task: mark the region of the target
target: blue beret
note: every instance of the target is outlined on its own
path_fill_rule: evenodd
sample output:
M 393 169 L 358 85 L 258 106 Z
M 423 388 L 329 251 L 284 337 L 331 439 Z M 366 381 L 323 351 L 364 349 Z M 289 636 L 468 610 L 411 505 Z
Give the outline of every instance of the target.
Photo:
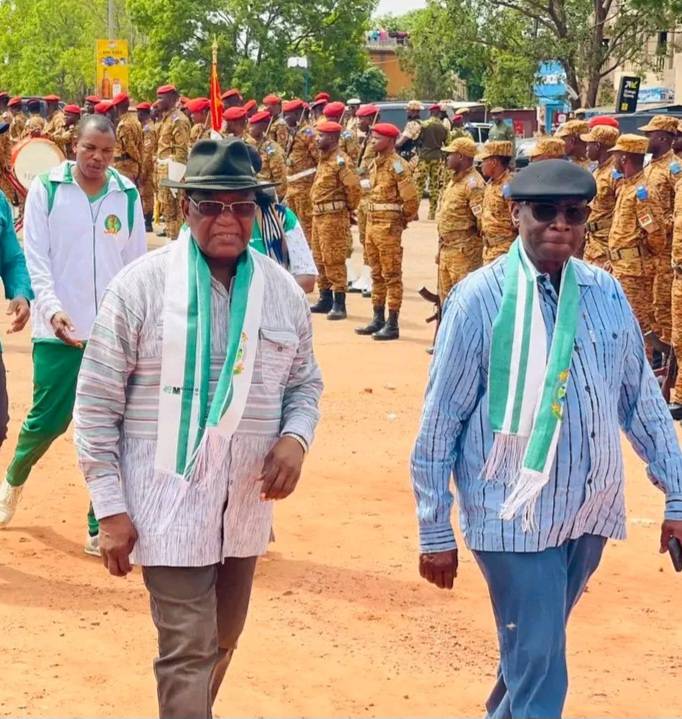
M 531 200 L 555 200 L 568 197 L 582 198 L 590 201 L 596 194 L 596 183 L 591 173 L 577 164 L 561 159 L 551 159 L 531 163 L 520 171 L 511 181 L 509 187 L 509 199 L 520 201 Z

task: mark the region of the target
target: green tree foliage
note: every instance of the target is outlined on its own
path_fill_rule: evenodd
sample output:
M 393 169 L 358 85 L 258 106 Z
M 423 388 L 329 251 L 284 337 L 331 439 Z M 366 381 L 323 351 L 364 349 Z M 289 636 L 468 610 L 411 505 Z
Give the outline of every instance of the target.
M 341 96 L 345 98 L 357 97 L 364 102 L 371 102 L 380 101 L 385 98 L 388 84 L 388 80 L 384 72 L 379 68 L 374 65 L 370 65 L 364 71 L 351 73 L 346 87 Z

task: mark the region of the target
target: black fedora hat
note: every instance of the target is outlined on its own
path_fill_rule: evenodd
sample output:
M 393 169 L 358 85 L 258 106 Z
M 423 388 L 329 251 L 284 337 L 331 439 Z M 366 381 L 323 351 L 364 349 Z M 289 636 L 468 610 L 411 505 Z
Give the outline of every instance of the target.
M 190 152 L 184 178 L 180 181 L 165 179 L 160 182 L 163 186 L 176 189 L 213 191 L 252 190 L 274 186 L 274 183 L 263 182 L 259 180 L 254 169 L 248 146 L 236 137 L 224 140 L 202 140 L 196 143 Z

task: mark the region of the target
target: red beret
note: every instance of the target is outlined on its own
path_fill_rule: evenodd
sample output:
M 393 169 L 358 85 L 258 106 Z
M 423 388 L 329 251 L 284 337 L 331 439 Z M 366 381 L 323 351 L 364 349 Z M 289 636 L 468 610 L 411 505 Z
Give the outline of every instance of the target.
M 157 95 L 161 95 L 176 92 L 176 86 L 172 84 L 169 84 L 161 86 L 157 89 Z
M 21 97 L 17 96 L 12 98 L 11 98 L 8 103 L 9 108 L 10 107 L 21 106 L 23 101 Z
M 125 93 L 120 93 L 112 98 L 111 102 L 113 106 L 117 106 L 129 100 L 129 96 Z
M 152 106 L 151 103 L 147 102 L 142 102 L 137 104 L 136 110 L 141 111 L 150 111 Z
M 281 98 L 273 94 L 270 94 L 263 98 L 263 104 L 268 105 L 273 104 L 278 105 L 276 104 L 281 104 Z
M 461 120 L 463 119 L 463 115 L 459 114 L 455 114 L 453 117 L 453 120 L 456 121 Z
M 59 96 L 54 94 L 51 94 L 46 96 L 42 99 L 46 102 L 57 102 L 61 101 Z
M 316 101 L 323 100 L 328 102 L 330 99 L 330 94 L 326 92 L 320 92 L 315 96 L 314 100 Z
M 365 104 L 360 107 L 356 113 L 356 117 L 366 117 L 376 115 L 379 111 L 379 107 L 373 104 Z
M 241 100 L 241 94 L 239 90 L 235 88 L 232 88 L 222 93 L 221 98 L 222 99 L 227 99 L 231 97 L 236 96 L 240 98 Z
M 335 102 L 331 102 L 326 105 L 322 113 L 327 117 L 341 117 L 345 109 L 345 103 L 336 101 Z
M 596 126 L 606 126 L 613 127 L 619 130 L 619 123 L 617 119 L 611 116 L 594 116 L 589 121 L 589 125 L 590 129 Z
M 338 133 L 342 132 L 343 128 L 339 123 L 331 121 L 325 121 L 317 124 L 316 127 L 317 131 L 323 133 Z
M 201 97 L 200 98 L 190 99 L 186 104 L 186 108 L 192 113 L 199 113 L 209 109 L 210 107 L 210 99 Z
M 263 110 L 265 111 L 260 111 L 254 114 L 249 120 L 250 124 L 257 124 L 270 121 L 272 116 L 267 110 Z
M 237 106 L 226 109 L 223 113 L 223 118 L 227 121 L 233 121 L 238 120 L 245 119 L 247 115 L 247 111 L 244 107 Z
M 111 101 L 101 101 L 95 105 L 94 109 L 96 114 L 105 114 L 113 107 Z
M 304 102 L 300 99 L 293 99 L 295 100 L 285 101 L 282 107 L 284 113 L 296 111 L 302 109 L 304 106 Z
M 395 125 L 388 123 L 379 123 L 371 126 L 371 131 L 377 134 L 386 137 L 397 139 L 400 135 L 400 130 Z
M 98 96 L 94 95 L 90 95 L 86 97 L 85 96 L 85 100 L 91 103 L 95 104 L 99 103 L 102 99 Z
M 429 111 L 435 111 L 433 110 L 441 111 L 441 109 L 442 109 L 440 104 L 434 103 L 429 107 Z
M 244 108 L 247 112 L 257 107 L 257 101 L 253 99 L 249 99 L 243 106 Z
M 328 100 L 324 98 L 320 98 L 313 101 L 310 106 L 314 108 L 315 107 L 317 107 L 321 105 L 325 106 L 328 102 Z
M 74 114 L 80 116 L 81 112 L 81 108 L 77 105 L 73 104 L 69 104 L 65 106 L 64 105 L 63 111 L 66 113 Z

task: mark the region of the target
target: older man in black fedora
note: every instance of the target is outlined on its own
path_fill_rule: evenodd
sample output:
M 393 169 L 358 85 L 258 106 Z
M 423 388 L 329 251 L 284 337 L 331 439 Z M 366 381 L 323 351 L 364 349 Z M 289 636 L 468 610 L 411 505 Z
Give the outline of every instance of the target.
M 101 523 L 100 542 L 104 564 L 113 576 L 126 576 L 133 563 L 141 565 L 159 638 L 159 656 L 155 663 L 161 717 L 210 718 L 212 706 L 245 621 L 257 556 L 265 553 L 272 527 L 272 500 L 285 498 L 295 489 L 319 416 L 318 405 L 323 383 L 313 354 L 310 316 L 305 297 L 293 278 L 273 261 L 249 248 L 256 208 L 254 190 L 269 186 L 256 179 L 245 143 L 235 140 L 198 142 L 190 155 L 184 181 L 165 183 L 183 191 L 181 203 L 186 223 L 177 241 L 135 262 L 113 280 L 103 301 L 83 360 L 76 405 L 77 446 L 95 511 Z

